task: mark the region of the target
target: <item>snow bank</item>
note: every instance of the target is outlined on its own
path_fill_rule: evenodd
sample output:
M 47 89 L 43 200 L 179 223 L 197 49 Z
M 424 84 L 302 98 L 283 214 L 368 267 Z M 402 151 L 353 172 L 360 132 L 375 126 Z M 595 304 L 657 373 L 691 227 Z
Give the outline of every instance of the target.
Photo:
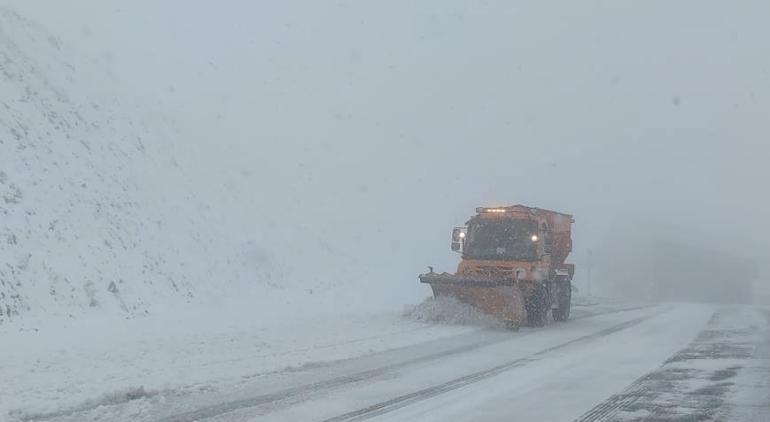
M 451 297 L 430 297 L 419 304 L 405 307 L 403 314 L 407 318 L 415 321 L 457 325 L 470 325 L 497 328 L 502 328 L 503 324 L 497 319 L 483 313 L 471 306 Z

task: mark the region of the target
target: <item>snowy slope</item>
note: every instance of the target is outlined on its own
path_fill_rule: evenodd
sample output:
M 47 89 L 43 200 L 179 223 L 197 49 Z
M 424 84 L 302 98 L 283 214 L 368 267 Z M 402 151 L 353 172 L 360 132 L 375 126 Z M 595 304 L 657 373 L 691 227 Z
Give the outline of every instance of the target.
M 90 307 L 115 310 L 131 315 L 149 312 L 154 303 L 182 302 L 219 287 L 211 284 L 211 275 L 217 273 L 221 282 L 238 278 L 240 268 L 226 256 L 212 254 L 212 248 L 227 249 L 206 224 L 205 210 L 192 191 L 175 159 L 178 154 L 165 139 L 173 135 L 172 125 L 155 116 L 91 88 L 110 85 L 109 74 L 85 59 L 80 67 L 67 60 L 76 56 L 45 30 L 8 9 L 0 10 L 0 161 L 0 323 L 24 314 L 75 315 Z
M 2 263 L 0 270 L 0 305 L 2 320 L 33 310 L 70 312 L 78 308 L 106 306 L 119 307 L 131 314 L 147 310 L 147 294 L 193 296 L 190 280 L 182 274 L 182 261 L 171 262 L 163 255 L 174 243 L 162 234 L 170 216 L 160 213 L 159 195 L 147 195 L 145 187 L 158 165 L 149 158 L 155 153 L 147 148 L 146 138 L 152 136 L 149 128 L 116 111 L 119 105 L 118 99 L 99 99 L 85 95 L 93 75 L 83 74 L 65 60 L 65 54 L 57 39 L 11 11 L 0 9 L 0 69 L 2 73 L 0 127 L 0 167 Z
M 149 98 L 125 99 L 130 89 L 111 72 L 110 57 L 73 49 L 44 28 L 6 7 L 0 9 L 0 199 L 0 324 L 35 316 L 40 320 L 100 311 L 113 315 L 136 316 L 186 303 L 232 303 L 236 298 L 239 304 L 268 314 L 276 307 L 327 307 L 341 294 L 347 294 L 349 303 L 358 303 L 361 295 L 371 294 L 371 289 L 345 290 L 368 274 L 370 263 L 354 258 L 329 241 L 335 237 L 307 215 L 304 192 L 287 192 L 296 204 L 281 210 L 262 200 L 258 186 L 251 182 L 245 169 L 207 179 L 200 178 L 207 159 L 188 147 L 183 134 Z M 283 292 L 278 303 L 270 291 Z

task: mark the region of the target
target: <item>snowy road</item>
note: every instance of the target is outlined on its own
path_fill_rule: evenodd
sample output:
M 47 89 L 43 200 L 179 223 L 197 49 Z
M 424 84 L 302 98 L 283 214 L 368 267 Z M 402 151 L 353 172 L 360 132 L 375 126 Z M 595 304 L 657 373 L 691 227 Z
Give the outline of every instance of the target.
M 27 420 L 73 421 L 78 420 L 215 421 L 425 421 L 531 420 L 546 421 L 578 420 L 583 421 L 636 420 L 652 416 L 658 420 L 680 420 L 684 415 L 696 420 L 770 420 L 770 312 L 755 307 L 667 304 L 647 307 L 579 308 L 574 319 L 566 324 L 552 324 L 542 329 L 524 329 L 517 333 L 485 329 L 474 330 L 366 356 L 243 378 L 238 384 L 180 394 L 145 394 L 120 403 L 105 403 L 78 411 L 23 417 Z

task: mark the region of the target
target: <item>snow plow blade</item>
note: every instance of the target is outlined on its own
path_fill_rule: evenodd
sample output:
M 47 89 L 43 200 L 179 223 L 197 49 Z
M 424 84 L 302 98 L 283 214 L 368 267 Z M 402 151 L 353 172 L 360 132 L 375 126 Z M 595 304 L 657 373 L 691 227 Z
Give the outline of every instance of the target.
M 453 297 L 478 309 L 482 312 L 502 320 L 509 329 L 518 329 L 526 318 L 526 314 L 522 294 L 518 285 L 515 281 L 509 278 L 484 278 L 464 277 L 446 273 L 431 273 L 419 275 L 420 282 L 430 284 L 435 297 Z

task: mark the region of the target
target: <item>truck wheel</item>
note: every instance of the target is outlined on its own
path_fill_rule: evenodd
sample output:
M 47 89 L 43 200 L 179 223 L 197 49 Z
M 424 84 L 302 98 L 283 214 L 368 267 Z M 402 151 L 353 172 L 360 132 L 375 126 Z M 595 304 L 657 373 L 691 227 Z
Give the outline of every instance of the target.
M 548 291 L 545 283 L 535 283 L 532 295 L 526 299 L 527 322 L 529 326 L 536 327 L 541 327 L 545 325 L 547 321 L 547 313 L 550 307 L 548 301 Z
M 566 321 L 569 319 L 571 304 L 571 280 L 566 280 L 558 283 L 556 298 L 558 306 L 558 308 L 552 310 L 552 316 L 555 321 Z

